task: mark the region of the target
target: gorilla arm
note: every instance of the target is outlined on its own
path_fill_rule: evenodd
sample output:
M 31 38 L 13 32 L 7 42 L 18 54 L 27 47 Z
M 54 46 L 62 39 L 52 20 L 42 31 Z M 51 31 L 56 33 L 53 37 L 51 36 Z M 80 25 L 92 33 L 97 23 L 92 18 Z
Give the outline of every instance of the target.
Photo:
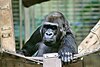
M 78 52 L 77 47 L 75 40 L 75 39 L 72 33 L 67 33 L 63 39 L 63 44 L 61 48 L 58 53 L 59 53 L 61 60 L 65 62 L 71 62 L 72 58 L 73 58 L 73 54 L 77 53 Z
M 39 27 L 38 28 L 32 35 L 29 40 L 28 40 L 20 51 L 17 52 L 26 56 L 32 56 L 38 49 L 39 45 L 36 44 L 39 43 L 41 41 L 42 41 L 41 35 L 40 34 L 40 30 L 41 26 Z

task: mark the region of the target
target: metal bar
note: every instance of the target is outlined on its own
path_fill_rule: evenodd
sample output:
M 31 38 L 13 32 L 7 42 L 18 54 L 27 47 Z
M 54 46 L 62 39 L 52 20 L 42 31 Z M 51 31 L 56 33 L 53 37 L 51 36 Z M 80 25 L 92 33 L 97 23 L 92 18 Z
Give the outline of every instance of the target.
M 19 6 L 20 14 L 19 12 L 20 16 L 20 49 L 21 49 L 23 45 L 22 44 L 22 31 L 23 33 L 22 28 L 22 0 L 19 0 Z
M 24 6 L 25 14 L 25 42 L 29 39 L 30 35 L 30 19 L 29 12 L 29 8 L 25 8 Z

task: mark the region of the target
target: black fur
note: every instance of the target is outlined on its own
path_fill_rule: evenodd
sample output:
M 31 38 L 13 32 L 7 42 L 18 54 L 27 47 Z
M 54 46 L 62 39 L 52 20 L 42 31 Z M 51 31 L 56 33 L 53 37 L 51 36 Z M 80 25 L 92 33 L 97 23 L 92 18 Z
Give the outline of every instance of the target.
M 62 61 L 66 62 L 70 62 L 72 59 L 73 54 L 77 53 L 77 47 L 74 36 L 73 35 L 70 28 L 68 23 L 65 19 L 62 13 L 58 12 L 52 12 L 48 15 L 47 15 L 43 22 L 43 23 L 33 34 L 30 38 L 25 44 L 21 50 L 20 49 L 20 53 L 26 56 L 33 56 L 31 55 L 36 56 L 43 56 L 43 54 L 48 53 L 56 52 L 60 55 L 59 56 L 62 60 Z M 48 33 L 47 33 L 45 32 L 49 29 L 52 29 L 50 30 L 54 32 L 50 32 L 55 35 L 52 36 L 56 36 L 52 38 L 55 40 L 52 40 L 56 42 L 51 43 L 51 41 L 49 41 L 50 39 L 48 41 L 45 41 L 45 38 L 47 35 L 48 38 Z M 59 25 L 55 25 L 58 27 L 54 29 L 50 27 L 52 26 L 51 24 L 57 24 Z M 47 24 L 44 22 L 51 23 L 49 24 Z M 49 38 L 46 39 L 47 40 Z M 46 33 L 46 35 L 45 34 Z

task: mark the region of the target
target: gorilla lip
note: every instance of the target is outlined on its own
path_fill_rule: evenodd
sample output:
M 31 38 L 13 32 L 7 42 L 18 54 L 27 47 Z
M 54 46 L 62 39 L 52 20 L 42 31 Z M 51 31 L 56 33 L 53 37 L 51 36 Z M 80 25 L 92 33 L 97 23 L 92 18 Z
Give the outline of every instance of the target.
M 47 38 L 46 37 L 45 42 L 53 42 L 55 40 Z

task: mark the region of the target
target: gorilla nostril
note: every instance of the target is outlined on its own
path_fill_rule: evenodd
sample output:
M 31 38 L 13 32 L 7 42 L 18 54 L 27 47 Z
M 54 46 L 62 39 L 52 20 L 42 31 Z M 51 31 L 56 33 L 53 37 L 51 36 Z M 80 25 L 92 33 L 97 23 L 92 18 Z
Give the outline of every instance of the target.
M 53 34 L 51 33 L 47 33 L 45 34 L 51 36 Z
M 51 35 L 52 35 L 52 33 L 48 34 Z

